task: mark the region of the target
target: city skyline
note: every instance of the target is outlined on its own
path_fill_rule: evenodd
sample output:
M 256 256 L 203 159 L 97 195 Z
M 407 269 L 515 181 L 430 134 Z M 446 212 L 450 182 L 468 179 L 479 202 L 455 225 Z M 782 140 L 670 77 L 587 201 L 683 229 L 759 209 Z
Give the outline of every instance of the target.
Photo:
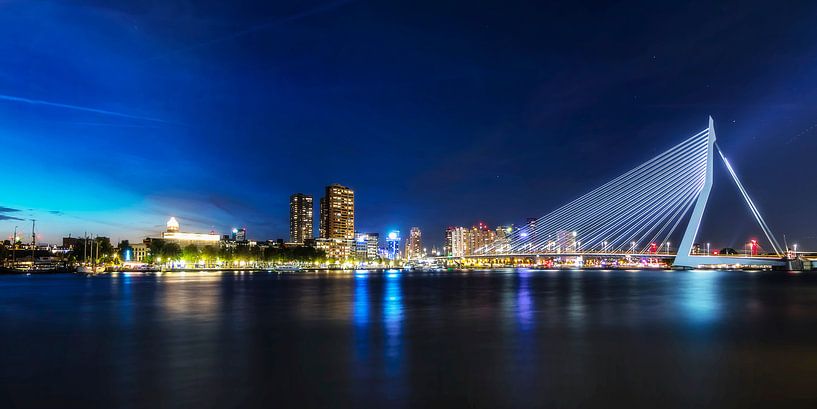
M 288 196 L 296 191 L 320 198 L 322 186 L 338 181 L 357 192 L 356 231 L 385 232 L 420 227 L 425 242 L 441 244 L 446 226 L 522 224 L 527 217 L 539 217 L 670 146 L 709 115 L 714 115 L 721 143 L 776 234 L 817 249 L 809 160 L 817 149 L 813 60 L 817 47 L 809 42 L 817 29 L 799 16 L 815 14 L 817 6 L 806 4 L 770 10 L 757 1 L 732 8 L 650 4 L 637 11 L 569 6 L 530 8 L 510 3 L 499 10 L 479 4 L 464 12 L 452 3 L 406 5 L 351 2 L 236 7 L 204 2 L 194 15 L 168 2 L 147 13 L 136 1 L 114 5 L 41 3 L 36 10 L 24 1 L 5 2 L 0 20 L 7 35 L 0 49 L 9 59 L 0 72 L 0 141 L 10 154 L 4 165 L 13 175 L 0 197 L 0 228 L 7 237 L 17 224 L 25 232 L 35 218 L 44 242 L 91 232 L 122 239 L 136 239 L 161 231 L 167 217 L 176 216 L 197 232 L 247 226 L 253 238 L 288 238 Z M 700 235 L 731 244 L 761 235 L 726 180 L 719 179 Z M 621 21 L 640 21 L 646 25 L 620 30 Z

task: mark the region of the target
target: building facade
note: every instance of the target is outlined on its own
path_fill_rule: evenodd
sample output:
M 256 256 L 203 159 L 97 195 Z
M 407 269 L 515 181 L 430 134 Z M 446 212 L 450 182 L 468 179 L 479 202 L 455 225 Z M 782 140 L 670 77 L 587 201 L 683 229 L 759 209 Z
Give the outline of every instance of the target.
M 308 240 L 313 238 L 313 196 L 300 193 L 295 193 L 290 198 L 290 243 L 303 243 Z
M 379 233 L 356 233 L 355 242 L 355 258 L 362 261 L 365 260 L 373 260 L 378 258 L 379 238 Z
M 446 231 L 446 255 L 454 257 L 462 257 L 471 254 L 471 247 L 470 230 L 464 227 L 449 227 Z
M 218 245 L 220 241 L 220 236 L 214 232 L 206 233 L 189 233 L 180 231 L 180 225 L 174 216 L 167 223 L 167 230 L 161 234 L 161 238 L 164 240 L 176 243 L 183 247 L 187 245 L 192 244 L 199 246 L 214 245 Z
M 422 245 L 421 236 L 421 230 L 417 227 L 413 227 L 410 229 L 410 233 L 406 243 L 406 249 L 405 254 L 407 259 L 410 260 L 418 259 L 423 257 Z
M 393 231 L 388 234 L 386 241 L 386 257 L 390 260 L 396 260 L 401 258 L 400 245 L 401 239 L 399 231 Z
M 328 259 L 338 261 L 344 261 L 354 257 L 355 243 L 354 239 L 321 238 L 314 239 L 316 249 L 324 251 Z
M 331 239 L 343 239 L 354 240 L 355 236 L 354 219 L 355 221 L 354 198 L 354 191 L 347 187 L 337 184 L 333 184 L 326 187 L 325 192 L 325 196 L 321 199 L 320 214 L 321 237 Z

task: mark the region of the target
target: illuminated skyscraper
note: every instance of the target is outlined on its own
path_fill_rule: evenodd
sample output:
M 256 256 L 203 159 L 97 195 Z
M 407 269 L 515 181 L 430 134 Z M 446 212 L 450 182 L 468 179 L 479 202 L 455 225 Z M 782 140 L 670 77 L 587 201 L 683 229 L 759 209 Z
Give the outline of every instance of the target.
M 401 239 L 399 231 L 393 231 L 388 234 L 386 241 L 386 248 L 387 258 L 390 260 L 395 260 L 400 258 L 400 243 Z
M 304 243 L 305 240 L 313 239 L 313 196 L 300 193 L 295 193 L 290 198 L 290 242 L 295 243 Z
M 577 251 L 577 232 L 573 231 L 559 230 L 556 233 L 556 251 L 560 253 L 563 252 L 573 252 Z
M 460 257 L 471 254 L 471 231 L 464 227 L 449 227 L 446 231 L 446 248 L 445 250 L 447 256 Z
M 470 231 L 470 244 L 469 246 L 470 252 L 465 254 L 487 254 L 491 252 L 493 245 L 496 239 L 496 232 L 488 228 L 487 224 L 481 222 L 477 225 L 472 227 Z
M 423 256 L 422 252 L 421 235 L 421 230 L 417 227 L 412 227 L 406 244 L 406 258 L 410 260 L 415 259 L 421 258 Z
M 325 191 L 325 195 L 321 200 L 321 212 L 320 216 L 321 220 L 321 238 L 344 239 L 353 240 L 355 232 L 354 225 L 354 192 L 350 188 L 337 184 L 333 184 L 326 187 Z

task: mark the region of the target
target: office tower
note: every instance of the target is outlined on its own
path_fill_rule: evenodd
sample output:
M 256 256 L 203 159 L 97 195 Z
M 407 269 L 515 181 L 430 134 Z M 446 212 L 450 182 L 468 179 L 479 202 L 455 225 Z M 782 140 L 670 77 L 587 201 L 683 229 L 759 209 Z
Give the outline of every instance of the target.
M 295 243 L 303 243 L 307 240 L 313 239 L 313 196 L 300 193 L 297 193 L 290 196 L 290 242 Z
M 352 189 L 338 184 L 333 184 L 326 187 L 325 191 L 325 195 L 321 200 L 321 238 L 354 240 L 354 193 Z
M 417 227 L 412 227 L 406 244 L 406 258 L 410 260 L 415 259 L 421 258 L 423 256 L 422 252 L 421 235 L 421 230 Z
M 386 241 L 386 255 L 389 260 L 396 260 L 401 258 L 400 249 L 400 243 L 401 239 L 399 231 L 393 231 L 388 234 Z

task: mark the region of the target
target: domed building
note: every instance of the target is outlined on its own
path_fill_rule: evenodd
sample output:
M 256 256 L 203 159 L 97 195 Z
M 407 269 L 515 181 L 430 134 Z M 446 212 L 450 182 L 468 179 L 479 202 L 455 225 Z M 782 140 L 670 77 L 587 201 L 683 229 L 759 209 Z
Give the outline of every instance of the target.
M 181 246 L 192 244 L 199 246 L 212 245 L 216 244 L 220 241 L 220 237 L 216 232 L 204 233 L 198 233 L 180 232 L 180 224 L 175 217 L 171 217 L 166 224 L 167 229 L 162 234 L 161 239 L 175 242 Z
M 179 224 L 175 217 L 171 217 L 167 223 L 167 232 L 179 232 L 180 225 Z

